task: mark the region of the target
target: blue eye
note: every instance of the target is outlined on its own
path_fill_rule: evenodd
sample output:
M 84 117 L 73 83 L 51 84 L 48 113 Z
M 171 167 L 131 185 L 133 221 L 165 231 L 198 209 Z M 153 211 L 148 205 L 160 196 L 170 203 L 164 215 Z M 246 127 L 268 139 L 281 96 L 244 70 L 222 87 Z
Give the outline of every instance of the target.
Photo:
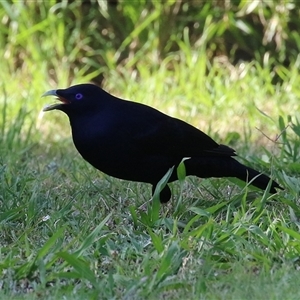
M 80 93 L 77 93 L 75 96 L 76 100 L 81 100 L 83 97 L 84 96 Z

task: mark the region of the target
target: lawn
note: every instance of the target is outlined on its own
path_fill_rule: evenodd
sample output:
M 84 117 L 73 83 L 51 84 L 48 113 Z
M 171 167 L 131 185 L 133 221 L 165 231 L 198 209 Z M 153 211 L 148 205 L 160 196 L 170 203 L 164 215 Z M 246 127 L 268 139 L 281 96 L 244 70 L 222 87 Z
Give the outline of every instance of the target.
M 300 133 L 299 100 L 300 90 L 299 59 L 290 67 L 278 63 L 276 73 L 269 60 L 262 64 L 255 60 L 233 64 L 228 60 L 217 58 L 209 60 L 202 45 L 195 47 L 186 40 L 174 51 L 157 60 L 155 37 L 136 51 L 137 57 L 132 57 L 117 65 L 109 49 L 100 49 L 107 65 L 98 68 L 96 54 L 87 48 L 89 40 L 82 39 L 81 50 L 85 49 L 86 57 L 72 44 L 76 38 L 80 39 L 80 32 L 75 30 L 67 41 L 62 42 L 67 25 L 50 13 L 42 21 L 33 23 L 31 3 L 27 1 L 27 8 L 15 3 L 14 12 L 6 2 L 1 6 L 2 25 L 1 38 L 2 44 L 6 33 L 11 39 L 0 49 L 1 59 L 0 130 L 0 230 L 0 299 L 183 299 L 299 299 L 300 213 L 299 207 Z M 183 178 L 171 185 L 173 197 L 171 202 L 165 205 L 151 199 L 151 190 L 148 184 L 124 181 L 108 176 L 95 169 L 82 159 L 73 145 L 67 117 L 58 111 L 43 113 L 42 108 L 53 100 L 40 97 L 47 90 L 92 81 L 114 95 L 149 105 L 194 125 L 219 142 L 235 148 L 242 162 L 273 176 L 285 189 L 272 196 L 233 178 L 217 179 Z M 155 20 L 155 9 L 152 15 L 140 26 L 146 26 Z M 49 1 L 54 12 L 56 2 Z M 10 23 L 5 23 L 5 15 L 9 15 Z M 133 31 L 132 39 L 140 33 Z M 120 47 L 127 47 L 126 40 Z

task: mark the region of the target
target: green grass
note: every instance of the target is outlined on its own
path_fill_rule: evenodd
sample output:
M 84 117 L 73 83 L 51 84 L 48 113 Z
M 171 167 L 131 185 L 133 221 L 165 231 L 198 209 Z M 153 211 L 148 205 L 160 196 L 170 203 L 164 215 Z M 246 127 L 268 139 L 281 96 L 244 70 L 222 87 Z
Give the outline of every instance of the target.
M 12 101 L 19 91 L 11 89 L 8 82 L 6 89 L 6 104 L 2 110 L 1 162 L 0 166 L 1 186 L 1 242 L 2 298 L 18 297 L 22 299 L 42 298 L 55 299 L 63 297 L 67 299 L 98 298 L 149 298 L 180 299 L 188 294 L 190 299 L 264 299 L 266 294 L 272 299 L 295 299 L 300 296 L 296 283 L 300 246 L 298 197 L 299 193 L 298 172 L 299 132 L 296 119 L 278 118 L 278 114 L 285 115 L 297 105 L 296 101 L 284 101 L 288 96 L 283 84 L 273 95 L 263 84 L 256 88 L 252 81 L 260 82 L 265 75 L 265 70 L 253 70 L 254 66 L 247 66 L 249 71 L 239 81 L 226 79 L 227 69 L 220 69 L 217 79 L 209 72 L 204 80 L 213 93 L 204 90 L 202 104 L 196 82 L 192 82 L 190 69 L 182 62 L 177 67 L 181 70 L 172 74 L 175 85 L 162 82 L 163 75 L 172 76 L 163 67 L 138 79 L 113 75 L 111 80 L 107 77 L 105 86 L 116 94 L 152 105 L 202 127 L 221 142 L 228 142 L 236 147 L 249 164 L 273 173 L 286 190 L 275 197 L 256 191 L 235 180 L 190 178 L 172 185 L 174 198 L 168 206 L 160 207 L 156 201 L 151 202 L 150 186 L 144 184 L 127 182 L 112 178 L 95 170 L 81 159 L 72 145 L 68 122 L 63 114 L 56 112 L 40 115 L 45 100 L 40 98 L 40 86 L 32 87 L 32 100 L 20 97 L 21 104 Z M 279 145 L 272 142 L 253 127 L 261 127 L 266 135 L 273 136 L 282 132 Z M 260 113 L 254 105 L 254 97 L 262 111 L 268 110 L 269 118 Z M 294 86 L 288 97 L 296 100 L 298 86 Z M 232 116 L 236 110 L 243 110 L 243 114 Z M 290 120 L 295 124 L 284 130 Z M 246 96 L 242 98 L 241 85 Z M 217 64 L 210 72 L 216 72 Z M 268 103 L 264 100 L 269 92 Z
M 244 63 L 234 66 L 223 60 L 208 61 L 204 46 L 190 45 L 186 35 L 183 43 L 178 40 L 179 51 L 169 52 L 161 61 L 157 61 L 155 30 L 149 37 L 149 43 L 137 50 L 137 57 L 132 56 L 117 66 L 108 46 L 100 49 L 106 56 L 106 64 L 96 72 L 89 72 L 88 66 L 99 63 L 95 57 L 88 59 L 89 65 L 76 51 L 73 42 L 79 40 L 81 24 L 77 23 L 68 43 L 62 45 L 64 29 L 61 14 L 54 18 L 41 10 L 41 22 L 33 23 L 29 8 L 20 5 L 17 35 L 13 25 L 1 28 L 1 39 L 7 33 L 11 38 L 10 43 L 0 49 L 1 56 L 7 58 L 0 62 L 1 91 L 0 102 L 0 299 L 183 299 L 300 299 L 298 283 L 300 245 L 299 220 L 299 160 L 300 136 L 299 99 L 300 91 L 299 60 L 290 69 L 278 64 L 276 72 L 267 63 L 263 66 L 256 62 Z M 94 80 L 98 84 L 98 75 L 105 77 L 102 84 L 105 89 L 118 96 L 147 104 L 188 122 L 208 133 L 219 142 L 228 144 L 237 149 L 241 159 L 250 165 L 273 175 L 285 189 L 274 196 L 255 189 L 235 179 L 209 179 L 185 178 L 183 169 L 178 170 L 181 180 L 171 185 L 174 197 L 169 204 L 161 206 L 155 197 L 151 202 L 150 185 L 123 181 L 108 176 L 94 169 L 81 158 L 72 144 L 67 117 L 58 111 L 44 114 L 40 111 L 49 99 L 39 98 L 46 90 Z M 16 54 L 23 59 L 23 66 L 16 67 Z M 53 40 L 53 30 L 58 28 L 57 40 Z M 89 43 L 83 39 L 81 46 L 85 49 Z M 273 83 L 275 75 L 280 77 L 280 83 Z M 135 40 L 138 33 L 133 31 L 131 38 Z M 36 48 L 36 39 L 43 43 Z

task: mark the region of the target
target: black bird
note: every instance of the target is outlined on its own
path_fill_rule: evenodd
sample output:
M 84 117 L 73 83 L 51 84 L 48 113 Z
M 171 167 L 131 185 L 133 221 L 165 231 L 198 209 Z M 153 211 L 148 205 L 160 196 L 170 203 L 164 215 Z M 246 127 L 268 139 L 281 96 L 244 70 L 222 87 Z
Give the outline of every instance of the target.
M 43 96 L 57 96 L 61 103 L 45 107 L 44 112 L 56 109 L 62 111 L 68 115 L 70 122 L 74 144 L 83 158 L 96 168 L 109 175 L 122 179 L 148 183 L 152 184 L 152 193 L 156 185 L 171 167 L 176 166 L 168 182 L 178 180 L 176 168 L 184 157 L 190 158 L 184 161 L 187 175 L 194 175 L 202 178 L 215 177 L 236 177 L 246 182 L 250 181 L 255 186 L 261 189 L 266 189 L 268 184 L 271 179 L 267 176 L 238 162 L 233 157 L 237 155 L 232 148 L 217 143 L 203 132 L 183 121 L 166 115 L 151 107 L 137 103 L 120 99 L 91 84 L 79 84 L 66 89 L 59 89 L 46 92 Z M 167 202 L 171 197 L 171 192 L 167 184 L 160 194 L 160 202 Z M 270 189 L 270 193 L 276 193 L 276 189 L 281 187 L 273 180 Z

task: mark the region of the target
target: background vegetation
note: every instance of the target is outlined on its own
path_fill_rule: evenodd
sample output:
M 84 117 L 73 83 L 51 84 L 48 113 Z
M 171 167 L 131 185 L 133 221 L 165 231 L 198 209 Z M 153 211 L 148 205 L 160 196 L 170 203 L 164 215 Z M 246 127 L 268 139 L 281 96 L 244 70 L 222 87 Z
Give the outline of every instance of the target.
M 87 299 L 232 299 L 300 299 L 298 281 L 300 244 L 299 221 L 299 172 L 300 126 L 298 114 L 300 89 L 299 82 L 299 3 L 295 1 L 71 1 L 4 1 L 0 2 L 0 74 L 1 78 L 0 157 L 0 293 L 1 299 Z M 72 145 L 67 117 L 57 112 L 42 114 L 41 109 L 47 103 L 39 97 L 47 90 L 92 81 L 115 95 L 150 105 L 197 126 L 221 143 L 226 143 L 236 148 L 242 161 L 271 175 L 286 189 L 271 197 L 267 192 L 255 190 L 234 179 L 206 179 L 188 178 L 172 185 L 174 197 L 172 203 L 162 207 L 155 201 L 149 201 L 152 193 L 146 184 L 127 182 L 109 177 L 95 170 L 81 159 Z

